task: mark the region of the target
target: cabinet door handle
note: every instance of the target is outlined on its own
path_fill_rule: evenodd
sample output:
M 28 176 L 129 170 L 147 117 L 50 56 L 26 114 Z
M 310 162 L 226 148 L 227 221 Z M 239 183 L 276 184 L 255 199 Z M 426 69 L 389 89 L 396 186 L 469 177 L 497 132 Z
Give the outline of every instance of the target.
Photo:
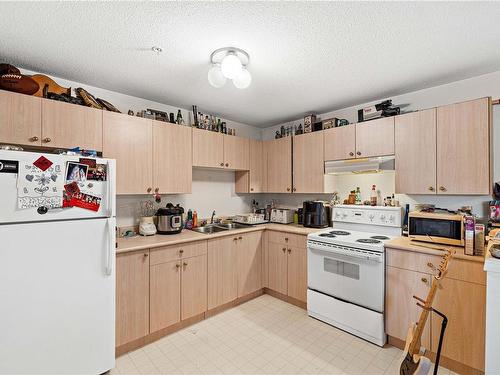
M 296 188 L 293 188 L 292 191 L 295 192 L 296 190 Z
M 254 191 L 254 189 L 252 188 L 250 188 L 250 191 Z
M 188 263 L 186 262 L 183 263 L 184 266 L 188 266 Z
M 159 187 L 155 188 L 155 192 L 158 193 L 159 192 L 159 188 L 157 188 Z
M 226 163 L 225 166 L 228 167 L 229 167 L 229 163 Z
M 238 239 L 241 240 L 242 240 L 242 236 L 239 236 Z
M 434 269 L 435 268 L 433 264 L 434 263 L 428 262 L 427 265 L 429 268 Z
M 349 155 L 350 156 L 354 156 L 354 152 L 350 152 Z
M 30 138 L 31 143 L 32 142 L 35 142 L 39 140 L 40 139 L 36 136 L 34 136 Z
M 441 191 L 446 191 L 446 188 L 444 186 L 440 186 L 439 189 Z
M 177 269 L 179 269 L 181 265 L 177 263 L 176 266 Z
M 234 236 L 233 241 L 237 241 L 238 239 L 239 238 L 235 237 Z
M 149 194 L 152 190 L 152 188 L 150 187 L 149 188 L 148 186 L 147 191 Z
M 289 255 L 291 253 L 291 249 L 289 247 L 288 251 Z
M 362 152 L 358 151 L 355 153 L 359 156 L 362 154 L 360 153 Z
M 286 251 L 286 248 L 282 248 L 282 250 L 285 254 Z
M 184 252 L 183 248 L 182 250 L 181 248 L 179 251 L 180 254 L 183 254 Z
M 434 191 L 435 190 L 434 187 L 431 186 L 427 189 L 430 191 Z
M 146 258 L 150 255 L 148 253 L 144 253 L 144 258 Z
M 289 191 L 290 191 L 290 188 L 288 186 L 286 190 Z
M 46 143 L 50 143 L 51 142 L 51 138 L 47 137 L 43 139 L 43 142 Z
M 426 284 L 428 283 L 428 279 L 424 277 L 423 278 L 422 276 L 421 281 Z
M 289 238 L 288 240 L 288 237 L 285 237 L 285 241 L 288 242 Z
M 220 166 L 224 166 L 224 162 L 223 164 L 221 161 Z

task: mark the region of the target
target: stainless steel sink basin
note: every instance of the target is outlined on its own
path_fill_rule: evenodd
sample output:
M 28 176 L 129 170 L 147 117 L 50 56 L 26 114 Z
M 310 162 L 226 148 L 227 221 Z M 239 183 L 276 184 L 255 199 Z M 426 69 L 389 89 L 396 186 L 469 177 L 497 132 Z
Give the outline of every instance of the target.
M 231 230 L 231 229 L 235 229 L 248 228 L 248 226 L 242 224 L 236 223 L 226 223 L 224 224 L 216 224 L 217 227 L 223 228 Z
M 225 228 L 213 225 L 208 225 L 206 226 L 194 228 L 192 230 L 197 232 L 205 234 L 210 234 L 225 231 L 230 230 L 227 228 Z

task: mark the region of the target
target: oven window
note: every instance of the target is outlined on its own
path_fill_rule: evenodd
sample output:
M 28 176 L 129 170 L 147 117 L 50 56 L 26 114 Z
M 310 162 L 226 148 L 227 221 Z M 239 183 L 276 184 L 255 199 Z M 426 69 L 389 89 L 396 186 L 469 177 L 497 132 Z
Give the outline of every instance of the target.
M 359 265 L 337 260 L 332 259 L 328 258 L 324 258 L 324 271 L 347 277 L 354 279 L 359 280 Z

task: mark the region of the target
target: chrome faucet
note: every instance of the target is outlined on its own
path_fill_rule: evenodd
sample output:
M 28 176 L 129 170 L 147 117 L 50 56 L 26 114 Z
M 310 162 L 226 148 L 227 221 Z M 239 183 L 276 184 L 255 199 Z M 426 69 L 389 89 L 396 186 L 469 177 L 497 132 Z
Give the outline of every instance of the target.
M 214 218 L 216 214 L 216 213 L 215 209 L 212 213 L 211 218 L 211 222 L 209 223 L 213 224 L 214 222 Z

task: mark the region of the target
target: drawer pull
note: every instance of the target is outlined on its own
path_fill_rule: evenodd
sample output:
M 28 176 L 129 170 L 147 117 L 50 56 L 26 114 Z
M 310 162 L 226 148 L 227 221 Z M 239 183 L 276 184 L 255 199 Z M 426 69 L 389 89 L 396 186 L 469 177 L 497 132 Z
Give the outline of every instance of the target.
M 422 277 L 421 280 L 422 282 L 427 284 L 428 283 L 428 279 L 424 277 Z

